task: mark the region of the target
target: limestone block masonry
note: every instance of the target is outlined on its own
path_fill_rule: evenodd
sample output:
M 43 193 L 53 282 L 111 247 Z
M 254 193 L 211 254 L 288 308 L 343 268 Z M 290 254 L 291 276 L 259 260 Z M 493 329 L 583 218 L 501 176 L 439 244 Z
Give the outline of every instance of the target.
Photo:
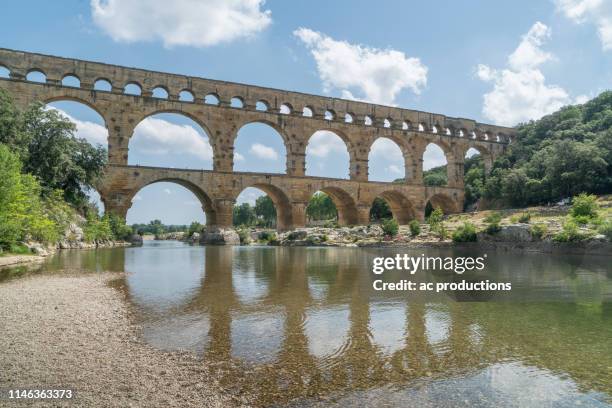
M 471 120 L 412 110 L 236 83 L 166 73 L 5 49 L 0 49 L 0 66 L 9 70 L 9 78 L 0 78 L 0 87 L 8 91 L 21 108 L 37 101 L 45 103 L 62 100 L 77 101 L 90 107 L 101 115 L 108 130 L 108 165 L 97 187 L 106 210 L 125 217 L 136 193 L 149 184 L 164 181 L 175 182 L 189 189 L 198 197 L 206 214 L 208 228 L 229 228 L 232 223 L 232 209 L 238 195 L 246 187 L 256 187 L 269 194 L 277 209 L 279 231 L 305 226 L 307 202 L 316 191 L 323 191 L 331 196 L 339 212 L 339 223 L 343 225 L 368 224 L 370 206 L 376 197 L 385 198 L 399 224 L 405 224 L 414 218 L 422 220 L 427 201 L 449 213 L 461 212 L 464 200 L 463 167 L 467 150 L 474 147 L 481 153 L 488 171 L 496 157 L 503 152 L 516 135 L 515 129 L 484 124 Z M 158 113 L 179 113 L 195 121 L 207 132 L 213 151 L 213 170 L 192 170 L 128 165 L 128 147 L 135 128 L 143 119 Z M 282 136 L 287 152 L 287 174 L 270 174 L 233 171 L 234 142 L 241 127 L 252 122 L 264 123 L 274 128 Z M 318 130 L 332 131 L 344 140 L 350 156 L 350 180 L 305 176 L 305 152 L 310 137 Z M 381 137 L 393 140 L 402 150 L 405 161 L 405 183 L 368 182 L 368 155 L 372 144 Z M 442 147 L 447 159 L 448 185 L 443 187 L 423 186 L 423 153 L 430 142 Z M 37 70 L 47 77 L 44 83 L 28 81 L 27 74 Z M 128 95 L 123 92 L 128 83 L 141 89 L 141 95 Z M 110 91 L 93 89 L 100 79 L 110 83 Z M 76 77 L 79 87 L 61 85 L 65 77 Z M 155 87 L 167 91 L 168 98 L 153 97 Z M 190 101 L 183 100 L 179 95 L 191 95 Z

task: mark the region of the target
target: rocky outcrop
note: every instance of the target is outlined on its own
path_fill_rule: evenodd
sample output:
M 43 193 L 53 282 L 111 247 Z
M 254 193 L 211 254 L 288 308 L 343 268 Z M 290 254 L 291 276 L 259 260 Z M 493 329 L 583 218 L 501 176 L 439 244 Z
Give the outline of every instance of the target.
M 492 234 L 483 231 L 478 233 L 477 236 L 479 242 L 532 242 L 533 238 L 530 232 L 530 224 L 514 224 L 501 227 L 500 231 Z
M 233 229 L 220 229 L 208 230 L 203 232 L 200 239 L 200 243 L 204 244 L 213 245 L 240 245 L 240 239 L 238 233 Z

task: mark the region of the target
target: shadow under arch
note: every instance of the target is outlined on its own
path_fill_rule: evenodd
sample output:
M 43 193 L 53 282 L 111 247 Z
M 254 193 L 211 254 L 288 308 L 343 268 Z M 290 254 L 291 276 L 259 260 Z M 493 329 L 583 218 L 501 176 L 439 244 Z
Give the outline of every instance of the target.
M 143 184 L 136 189 L 134 189 L 128 198 L 128 202 L 132 203 L 132 201 L 139 191 L 150 185 L 163 182 L 173 183 L 181 186 L 185 188 L 195 195 L 202 205 L 202 208 L 206 216 L 206 226 L 209 227 L 217 225 L 217 212 L 212 200 L 201 188 L 189 181 L 178 178 L 160 178 Z M 122 216 L 125 218 L 127 215 L 128 207 L 125 214 L 117 214 Z
M 261 183 L 255 183 L 244 186 L 234 197 L 235 201 L 243 190 L 250 187 L 258 189 L 262 191 L 269 196 L 273 203 L 276 211 L 277 217 L 276 227 L 278 231 L 285 231 L 291 229 L 293 226 L 292 207 L 291 202 L 287 194 L 279 187 L 271 184 Z
M 400 192 L 392 190 L 387 190 L 380 194 L 379 197 L 383 198 L 388 204 L 393 216 L 400 225 L 406 225 L 412 220 L 417 218 L 415 209 L 413 204 L 405 195 Z
M 356 202 L 350 194 L 344 190 L 338 187 L 333 187 L 324 187 L 318 190 L 326 194 L 330 197 L 336 208 L 338 215 L 338 225 L 343 226 L 354 225 L 358 225 L 358 212 Z
M 440 208 L 445 214 L 451 214 L 459 212 L 459 210 L 456 202 L 453 198 L 446 194 L 442 193 L 436 193 L 431 196 L 427 200 L 430 205 L 434 209 Z

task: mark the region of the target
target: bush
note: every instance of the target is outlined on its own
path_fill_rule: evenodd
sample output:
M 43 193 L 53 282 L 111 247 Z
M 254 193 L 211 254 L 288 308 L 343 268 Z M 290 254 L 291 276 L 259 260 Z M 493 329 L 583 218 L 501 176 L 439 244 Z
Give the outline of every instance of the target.
M 531 218 L 531 214 L 528 212 L 524 213 L 522 213 L 518 218 L 518 222 L 526 224 L 530 222 Z
M 250 243 L 251 240 L 249 232 L 247 229 L 239 228 L 236 231 L 239 237 L 240 243 L 241 245 L 245 245 Z
M 277 236 L 276 233 L 272 232 L 268 234 L 267 244 L 270 245 L 275 246 L 280 244 L 280 241 L 279 241 Z
M 263 231 L 259 233 L 259 240 L 262 241 L 266 242 L 269 241 L 274 233 L 273 233 L 269 231 Z
M 409 228 L 410 230 L 411 236 L 415 237 L 419 235 L 421 231 L 420 223 L 416 220 L 412 220 L 409 224 Z
M 596 201 L 597 197 L 595 195 L 591 195 L 584 193 L 572 198 L 572 206 L 570 210 L 571 216 L 575 218 L 581 217 L 585 217 L 589 219 L 597 217 L 597 212 L 599 207 Z
M 188 237 L 192 237 L 194 233 L 196 233 L 201 234 L 203 230 L 204 226 L 200 223 L 196 221 L 195 221 L 190 224 L 190 225 L 187 233 Z M 240 229 L 237 231 L 241 231 Z
M 540 240 L 544 235 L 547 231 L 547 227 L 543 224 L 535 224 L 531 226 L 530 231 L 532 238 Z
M 589 224 L 590 221 L 591 223 L 592 218 L 588 216 L 584 215 L 576 215 L 578 216 L 573 216 L 574 221 L 578 224 L 581 225 L 585 225 Z
M 561 231 L 554 236 L 553 239 L 556 242 L 574 242 L 579 241 L 585 238 L 585 236 L 579 232 L 578 225 L 571 217 L 564 222 L 562 231 Z
M 488 234 L 492 235 L 500 231 L 501 229 L 500 225 L 498 224 L 500 223 L 502 218 L 500 214 L 495 212 L 494 212 L 490 214 L 483 220 L 488 224 L 485 230 Z
M 598 233 L 605 235 L 608 239 L 608 240 L 612 241 L 612 219 L 608 219 L 603 222 L 600 225 L 598 229 Z
M 444 216 L 443 212 L 439 207 L 431 213 L 427 220 L 431 231 L 437 235 L 440 240 L 444 239 L 449 235 L 443 222 L 443 216 Z
M 386 236 L 390 236 L 393 237 L 397 235 L 399 230 L 399 226 L 396 220 L 394 219 L 384 219 L 381 225 L 383 232 Z
M 468 222 L 466 222 L 455 231 L 452 236 L 452 240 L 455 242 L 476 242 L 477 240 L 476 230 L 474 225 Z

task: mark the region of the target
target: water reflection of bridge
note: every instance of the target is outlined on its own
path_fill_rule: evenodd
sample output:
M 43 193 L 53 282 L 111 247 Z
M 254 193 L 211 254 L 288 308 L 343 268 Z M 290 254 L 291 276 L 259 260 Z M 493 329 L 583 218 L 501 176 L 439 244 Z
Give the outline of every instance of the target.
M 583 389 L 595 389 L 610 393 L 612 374 L 608 369 L 612 364 L 612 329 L 599 333 L 587 333 L 589 346 L 584 344 L 587 324 L 560 318 L 564 308 L 546 304 L 524 305 L 493 303 L 427 303 L 409 300 L 405 294 L 384 296 L 371 290 L 371 276 L 360 265 L 369 261 L 363 251 L 293 250 L 289 248 L 270 249 L 264 257 L 257 249 L 220 247 L 206 249 L 204 272 L 199 290 L 180 309 L 179 314 L 205 314 L 208 320 L 207 342 L 204 352 L 205 359 L 217 361 L 223 367 L 224 381 L 265 396 L 263 402 L 307 396 L 324 395 L 348 389 L 364 389 L 391 384 L 404 384 L 425 378 L 439 378 L 467 374 L 503 360 L 519 361 L 547 370 L 569 374 Z M 233 360 L 246 361 L 256 375 L 244 375 L 227 362 Z M 610 318 L 610 309 L 604 305 L 598 314 L 585 314 L 584 319 Z M 583 361 L 593 361 L 593 371 L 584 370 Z M 542 322 L 550 322 L 552 330 L 542 327 Z M 567 341 L 581 342 L 573 349 Z M 575 313 L 579 305 L 567 305 Z

